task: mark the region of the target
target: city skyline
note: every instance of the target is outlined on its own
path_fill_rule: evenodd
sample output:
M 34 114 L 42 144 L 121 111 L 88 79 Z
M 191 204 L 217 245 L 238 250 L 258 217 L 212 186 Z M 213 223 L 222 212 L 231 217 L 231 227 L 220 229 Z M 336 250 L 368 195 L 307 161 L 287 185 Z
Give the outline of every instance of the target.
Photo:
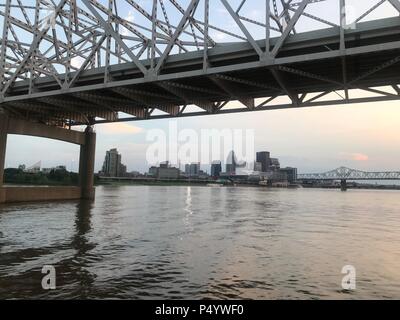
M 400 151 L 393 146 L 400 145 L 400 112 L 395 101 L 355 105 L 314 108 L 272 111 L 253 114 L 233 115 L 225 117 L 222 125 L 216 120 L 225 116 L 212 116 L 198 119 L 192 118 L 177 120 L 179 129 L 191 128 L 198 131 L 202 128 L 255 128 L 255 150 L 270 150 L 280 158 L 283 166 L 297 166 L 300 172 L 322 171 L 344 165 L 359 169 L 378 170 L 382 168 L 395 171 L 399 167 Z M 96 151 L 96 171 L 100 170 L 103 163 L 105 151 L 115 147 L 124 155 L 128 171 L 137 170 L 144 172 L 148 169 L 145 159 L 145 152 L 150 143 L 146 142 L 146 132 L 153 128 L 168 129 L 168 120 L 159 120 L 151 123 L 145 122 L 99 125 L 95 127 L 98 137 L 98 147 Z M 35 138 L 10 135 L 6 158 L 6 167 L 16 167 L 22 163 L 33 163 L 44 160 L 43 166 L 50 167 L 63 164 L 73 171 L 78 171 L 79 149 L 75 146 L 55 141 L 47 140 L 45 149 L 42 138 Z M 46 152 L 46 160 L 41 158 L 50 143 L 52 152 L 49 156 Z M 312 131 L 319 131 L 318 138 Z

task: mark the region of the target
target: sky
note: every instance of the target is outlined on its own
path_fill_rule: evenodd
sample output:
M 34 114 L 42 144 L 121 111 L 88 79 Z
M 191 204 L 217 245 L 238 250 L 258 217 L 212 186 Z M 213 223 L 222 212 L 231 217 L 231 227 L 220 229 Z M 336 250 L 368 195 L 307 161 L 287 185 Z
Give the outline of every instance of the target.
M 254 129 L 256 151 L 270 151 L 273 157 L 278 157 L 281 161 L 281 165 L 298 167 L 300 172 L 324 172 L 344 165 L 355 169 L 375 171 L 380 170 L 400 170 L 400 107 L 398 101 L 299 109 L 267 111 L 178 119 L 177 124 L 179 130 L 191 128 L 200 134 L 200 130 L 205 128 L 226 129 Z M 148 132 L 155 128 L 167 129 L 170 119 L 119 124 L 97 125 L 96 170 L 100 170 L 107 149 L 117 148 L 122 155 L 122 161 L 127 165 L 129 170 L 147 171 L 149 165 L 146 161 L 146 152 L 151 143 L 147 138 Z M 69 144 L 45 139 L 10 135 L 8 141 L 6 160 L 6 167 L 16 166 L 23 163 L 30 165 L 42 160 L 42 167 L 50 167 L 62 164 L 75 171 L 78 169 L 79 147 Z
M 147 171 L 149 165 L 146 161 L 146 152 L 150 145 L 147 136 L 151 130 L 158 128 L 166 130 L 170 121 L 176 121 L 179 129 L 193 129 L 199 133 L 203 128 L 222 129 L 254 129 L 255 138 L 254 142 L 256 151 L 269 150 L 273 157 L 279 157 L 282 165 L 298 167 L 300 172 L 318 172 L 327 171 L 343 165 L 357 169 L 374 171 L 379 170 L 400 170 L 400 111 L 399 102 L 381 102 L 353 105 L 284 110 L 187 118 L 176 120 L 154 120 L 119 124 L 97 125 L 95 129 L 97 134 L 96 170 L 100 170 L 106 150 L 117 147 L 122 155 L 122 160 L 128 167 L 128 171 L 137 170 L 143 172 Z M 78 171 L 79 147 L 46 139 L 9 135 L 6 159 L 6 167 L 14 167 L 20 164 L 31 165 L 42 160 L 42 167 L 50 167 L 58 165 L 66 165 L 69 170 Z M 211 1 L 211 23 L 239 33 L 239 29 L 223 8 L 220 1 Z M 338 16 L 332 13 L 337 11 L 339 0 L 328 0 L 323 3 L 310 5 L 306 11 L 338 24 Z M 379 0 L 347 0 L 349 23 L 373 5 Z M 249 0 L 243 8 L 242 14 L 260 21 L 265 17 L 264 8 L 256 5 L 262 1 L 256 0 Z M 127 20 L 140 24 L 150 23 L 123 1 L 118 1 L 119 11 L 124 13 Z M 385 3 L 365 19 L 375 19 L 398 15 L 389 3 Z M 297 30 L 302 31 L 318 28 L 317 24 L 304 20 L 299 22 Z M 211 30 L 211 35 L 218 41 L 233 41 L 228 36 Z M 260 38 L 261 29 L 251 26 L 250 31 L 255 39 Z M 146 9 L 150 8 L 152 0 L 140 0 L 139 3 Z M 179 15 L 171 14 L 170 18 L 175 25 Z M 241 0 L 230 0 L 235 9 Z M 189 1 L 180 0 L 182 6 Z M 103 5 L 105 0 L 99 0 Z M 120 32 L 126 33 L 127 29 Z

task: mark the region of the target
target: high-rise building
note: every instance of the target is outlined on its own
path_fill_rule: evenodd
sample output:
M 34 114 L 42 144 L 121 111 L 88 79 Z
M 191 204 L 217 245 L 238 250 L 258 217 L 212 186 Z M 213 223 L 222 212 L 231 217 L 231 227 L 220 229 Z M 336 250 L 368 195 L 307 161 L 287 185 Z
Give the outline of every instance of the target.
M 121 177 L 126 175 L 126 166 L 121 163 L 121 156 L 115 148 L 106 152 L 105 160 L 104 161 L 103 165 L 102 172 L 105 176 L 114 177 Z
M 268 172 L 271 163 L 270 152 L 264 151 L 262 152 L 257 152 L 256 157 L 256 162 L 261 163 L 261 172 Z
M 270 170 L 272 171 L 276 171 L 280 169 L 280 163 L 279 159 L 275 158 L 271 158 L 270 166 Z
M 214 161 L 211 166 L 211 176 L 214 177 L 219 177 L 222 171 L 222 166 L 221 161 Z
M 255 162 L 254 165 L 254 169 L 252 169 L 256 172 L 263 172 L 262 167 L 262 163 L 260 162 Z
M 191 176 L 194 177 L 199 176 L 200 170 L 200 163 L 193 163 L 189 164 L 186 164 L 185 167 L 185 173 L 187 176 Z
M 286 174 L 287 180 L 290 183 L 296 183 L 297 179 L 297 168 L 287 167 L 288 168 L 283 168 L 279 170 L 281 172 L 285 174 Z
M 169 168 L 170 167 L 169 162 L 170 161 L 166 161 L 161 163 L 160 164 L 160 168 Z
M 227 158 L 226 165 L 226 174 L 229 175 L 234 175 L 238 174 L 237 169 L 242 168 L 246 168 L 247 164 L 245 161 L 238 161 L 237 159 L 234 151 L 231 151 L 228 156 Z
M 120 162 L 118 173 L 117 171 L 118 177 L 122 177 L 126 176 L 127 172 L 127 168 L 126 165 L 125 165 L 121 163 Z
M 231 151 L 228 156 L 227 158 L 226 165 L 226 173 L 229 175 L 235 175 L 236 173 L 236 162 L 237 164 L 235 153 L 234 151 Z

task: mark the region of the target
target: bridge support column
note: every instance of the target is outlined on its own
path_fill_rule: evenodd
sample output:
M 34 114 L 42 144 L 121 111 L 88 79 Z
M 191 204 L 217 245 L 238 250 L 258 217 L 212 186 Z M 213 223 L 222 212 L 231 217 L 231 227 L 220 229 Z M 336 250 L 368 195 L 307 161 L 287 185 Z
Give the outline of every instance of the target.
M 347 186 L 347 181 L 345 180 L 341 180 L 341 191 L 347 191 L 348 187 Z
M 80 150 L 80 156 L 79 175 L 81 191 L 81 198 L 84 199 L 92 200 L 95 198 L 94 177 L 95 158 L 96 140 L 96 133 L 93 132 L 93 128 L 91 126 L 87 126 L 85 133 L 85 144 L 81 145 Z
M 6 150 L 7 140 L 8 122 L 8 118 L 5 114 L 0 114 L 0 203 L 4 203 L 5 201 L 5 190 L 3 187 L 4 172 L 5 162 Z
M 47 125 L 10 117 L 4 114 L 0 113 L 0 203 L 38 201 L 68 200 L 85 199 L 94 199 L 95 195 L 94 182 L 94 174 L 96 135 L 93 131 L 92 127 L 87 127 L 85 132 L 81 132 Z M 56 187 L 11 187 L 3 186 L 4 167 L 7 139 L 7 134 L 27 135 L 47 138 L 72 143 L 80 146 L 80 166 L 79 170 L 80 186 Z

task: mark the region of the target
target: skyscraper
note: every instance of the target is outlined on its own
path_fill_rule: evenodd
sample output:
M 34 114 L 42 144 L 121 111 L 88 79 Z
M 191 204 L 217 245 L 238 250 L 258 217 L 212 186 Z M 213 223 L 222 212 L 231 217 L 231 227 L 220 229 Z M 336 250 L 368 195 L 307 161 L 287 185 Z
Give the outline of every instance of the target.
M 237 170 L 239 168 L 245 168 L 247 164 L 245 161 L 238 161 L 236 157 L 236 155 L 234 151 L 231 151 L 228 156 L 227 158 L 226 165 L 226 173 L 229 175 L 235 175 L 238 173 Z
M 219 177 L 222 171 L 222 166 L 221 161 L 214 161 L 211 166 L 211 176 L 217 178 L 215 177 Z
M 261 163 L 261 170 L 262 172 L 266 172 L 269 171 L 269 168 L 271 164 L 270 152 L 265 151 L 263 152 L 257 152 L 256 157 L 256 162 Z
M 271 158 L 271 162 L 270 169 L 272 171 L 276 171 L 280 169 L 280 163 L 279 159 L 275 158 Z
M 104 161 L 103 165 L 102 172 L 105 176 L 114 177 L 121 177 L 125 175 L 126 173 L 126 166 L 121 163 L 121 156 L 115 148 L 106 152 L 105 160 Z
M 252 169 L 256 172 L 263 172 L 262 169 L 262 163 L 260 162 L 255 162 L 254 165 L 254 169 Z
M 190 166 L 190 176 L 198 176 L 200 171 L 200 163 L 192 163 Z
M 228 156 L 227 158 L 226 165 L 226 173 L 230 175 L 235 175 L 236 173 L 236 162 L 237 164 L 235 153 L 234 151 L 231 151 Z

